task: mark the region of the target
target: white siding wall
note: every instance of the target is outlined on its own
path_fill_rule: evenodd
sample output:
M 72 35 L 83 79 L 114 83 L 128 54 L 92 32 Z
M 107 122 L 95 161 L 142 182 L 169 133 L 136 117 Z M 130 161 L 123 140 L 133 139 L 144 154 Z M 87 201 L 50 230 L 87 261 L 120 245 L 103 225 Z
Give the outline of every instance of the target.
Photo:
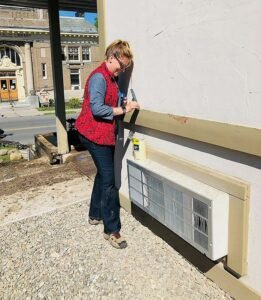
M 132 85 L 143 108 L 158 112 L 162 112 L 261 128 L 261 41 L 260 37 L 261 19 L 261 1 L 251 0 L 185 0 L 181 1 L 173 0 L 160 1 L 156 0 L 106 0 L 106 44 L 117 38 L 127 39 L 133 48 L 135 64 L 132 81 Z M 154 147 L 181 157 L 233 176 L 236 176 L 251 183 L 249 242 L 249 253 L 248 257 L 249 267 L 248 275 L 240 279 L 252 287 L 261 292 L 260 280 L 261 276 L 261 244 L 259 236 L 261 225 L 261 178 L 260 169 L 256 166 L 248 166 L 244 161 L 245 155 L 238 153 L 237 157 L 222 156 L 221 150 L 216 151 L 221 155 L 216 155 L 208 149 L 196 150 L 192 142 L 190 147 L 173 143 L 158 141 L 152 138 L 147 138 L 148 143 Z M 123 190 L 127 192 L 126 175 L 126 165 L 123 164 Z
M 133 79 L 133 85 L 144 107 L 159 112 L 167 112 L 199 118 L 221 121 L 230 123 L 261 127 L 260 113 L 261 109 L 261 44 L 260 33 L 258 29 L 261 25 L 261 2 L 254 0 L 185 0 L 181 1 L 171 0 L 158 1 L 154 0 L 133 1 L 121 0 L 108 0 L 106 4 L 106 13 L 108 20 L 106 27 L 107 35 L 107 43 L 116 38 L 123 38 L 129 40 L 133 48 L 135 56 L 135 67 Z

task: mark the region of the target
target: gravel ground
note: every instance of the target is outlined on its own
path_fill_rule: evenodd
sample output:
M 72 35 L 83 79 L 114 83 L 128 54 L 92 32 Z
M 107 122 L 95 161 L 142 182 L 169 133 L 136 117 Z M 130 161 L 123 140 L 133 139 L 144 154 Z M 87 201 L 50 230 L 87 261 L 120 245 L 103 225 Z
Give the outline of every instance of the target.
M 161 299 L 232 299 L 221 290 L 161 239 L 155 235 L 125 211 L 121 211 L 123 227 L 123 232 L 128 242 L 127 249 L 119 250 L 112 247 L 103 237 L 103 225 L 93 226 L 89 225 L 86 218 L 95 168 L 88 154 L 82 153 L 67 164 L 56 166 L 51 166 L 40 159 L 29 162 L 24 162 L 0 166 L 0 300 L 13 299 L 17 300 L 32 299 L 138 299 L 146 300 Z
M 69 205 L 41 215 L 29 218 L 0 227 L 0 238 L 1 242 L 0 253 L 0 299 L 7 299 L 136 299 L 223 299 L 231 299 L 227 295 L 189 263 L 167 244 L 122 209 L 121 213 L 123 226 L 123 232 L 128 242 L 128 247 L 123 250 L 114 249 L 102 236 L 103 225 L 93 226 L 89 225 L 86 219 L 86 213 L 88 204 L 86 200 L 78 203 Z

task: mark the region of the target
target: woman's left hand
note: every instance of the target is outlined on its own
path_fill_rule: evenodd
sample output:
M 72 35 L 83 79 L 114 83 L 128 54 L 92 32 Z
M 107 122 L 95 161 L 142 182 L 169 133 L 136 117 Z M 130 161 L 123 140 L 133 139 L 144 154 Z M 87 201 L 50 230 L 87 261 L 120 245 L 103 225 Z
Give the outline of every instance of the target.
M 135 109 L 140 109 L 140 106 L 138 102 L 136 101 L 126 101 L 126 102 L 125 106 L 126 110 L 127 113 L 133 111 Z

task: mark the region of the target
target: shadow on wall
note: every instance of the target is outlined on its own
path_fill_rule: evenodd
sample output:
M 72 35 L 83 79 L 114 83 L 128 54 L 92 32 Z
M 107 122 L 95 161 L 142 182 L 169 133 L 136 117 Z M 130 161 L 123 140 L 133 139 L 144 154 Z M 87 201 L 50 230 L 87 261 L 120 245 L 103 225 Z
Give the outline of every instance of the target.
M 128 146 L 130 142 L 128 139 L 125 146 L 124 143 L 124 131 L 121 125 L 122 122 L 121 122 L 124 118 L 124 116 L 120 116 L 116 119 L 117 129 L 117 133 L 115 149 L 115 159 L 114 163 L 115 177 L 115 184 L 116 188 L 120 189 L 121 183 L 121 175 L 122 163 L 122 159 L 126 150 L 125 150 Z M 125 70 L 125 72 L 120 73 L 119 77 L 118 78 L 118 82 L 119 90 L 122 94 L 127 95 L 130 82 L 134 66 L 134 63 L 132 62 L 131 66 Z
M 207 143 L 190 139 L 188 138 L 175 135 L 140 126 L 136 125 L 135 128 L 136 131 L 143 134 L 166 141 L 170 142 L 170 143 L 179 145 L 202 152 L 208 153 L 215 156 L 232 161 L 246 165 L 255 168 L 259 170 L 261 169 L 261 157 L 256 156 L 245 153 L 238 151 Z M 132 130 L 134 126 L 131 124 L 124 123 L 123 127 L 126 129 Z
M 124 93 L 126 96 L 128 91 L 130 81 L 132 74 L 134 66 L 134 65 L 133 61 L 132 64 L 123 72 L 119 74 L 118 80 L 118 84 L 120 92 Z

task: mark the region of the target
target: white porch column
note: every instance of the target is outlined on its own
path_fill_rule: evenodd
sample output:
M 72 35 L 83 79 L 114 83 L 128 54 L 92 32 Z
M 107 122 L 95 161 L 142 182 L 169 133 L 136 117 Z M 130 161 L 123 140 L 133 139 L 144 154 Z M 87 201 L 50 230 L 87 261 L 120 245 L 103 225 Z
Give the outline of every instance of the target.
M 106 13 L 105 8 L 106 4 L 106 0 L 97 0 L 98 19 L 98 25 L 99 41 L 100 57 L 100 61 L 103 61 L 104 59 L 104 55 L 107 43 L 106 30 L 106 25 L 105 27 L 106 21 Z
M 32 61 L 31 52 L 30 43 L 25 43 L 25 61 L 26 71 L 27 87 L 27 91 L 28 95 L 34 94 L 34 89 L 33 74 Z

